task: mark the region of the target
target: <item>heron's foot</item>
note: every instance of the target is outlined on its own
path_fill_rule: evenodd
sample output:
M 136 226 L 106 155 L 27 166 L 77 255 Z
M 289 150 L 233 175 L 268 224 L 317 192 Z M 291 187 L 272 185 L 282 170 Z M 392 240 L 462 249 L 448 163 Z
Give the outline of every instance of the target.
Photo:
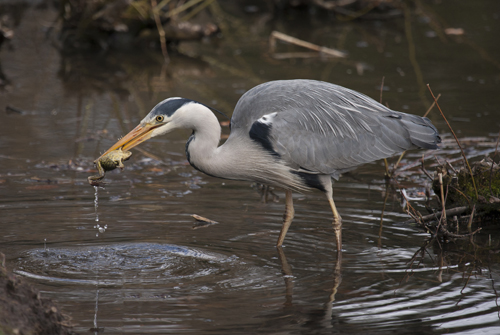
M 258 184 L 258 188 L 260 192 L 261 196 L 261 202 L 264 203 L 268 203 L 270 198 L 269 195 L 273 196 L 272 197 L 272 202 L 278 202 L 280 197 L 273 192 L 273 188 L 267 185 L 263 184 Z

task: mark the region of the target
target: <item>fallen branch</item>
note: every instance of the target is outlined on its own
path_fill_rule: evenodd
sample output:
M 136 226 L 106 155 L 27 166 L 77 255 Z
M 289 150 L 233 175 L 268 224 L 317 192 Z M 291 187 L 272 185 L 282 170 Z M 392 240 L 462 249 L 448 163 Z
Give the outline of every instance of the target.
M 281 40 L 293 44 L 312 50 L 316 51 L 320 53 L 335 57 L 344 58 L 348 55 L 346 53 L 338 50 L 317 45 L 285 34 L 277 31 L 273 31 L 270 36 L 269 43 L 270 47 L 270 51 L 273 55 L 275 53 L 276 45 L 276 40 Z
M 472 236 L 482 230 L 482 228 L 481 227 L 472 232 L 464 234 L 456 234 L 452 233 L 447 230 L 443 228 L 441 230 L 444 236 L 454 238 L 463 238 Z
M 450 209 L 445 211 L 445 215 L 448 216 L 452 216 L 460 214 L 468 210 L 470 208 L 466 206 L 460 206 L 462 207 L 458 207 Z M 440 216 L 441 218 L 442 212 L 437 212 L 432 214 L 424 216 L 421 217 L 421 221 L 422 223 L 432 221 L 430 220 L 436 219 L 436 216 L 439 220 Z M 414 219 L 413 219 L 403 222 L 403 224 L 416 223 L 418 222 Z

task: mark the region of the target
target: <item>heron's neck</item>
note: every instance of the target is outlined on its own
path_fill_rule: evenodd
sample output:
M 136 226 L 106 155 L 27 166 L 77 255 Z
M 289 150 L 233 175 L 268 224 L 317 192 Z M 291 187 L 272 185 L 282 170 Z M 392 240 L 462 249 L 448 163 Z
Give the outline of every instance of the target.
M 189 162 L 192 166 L 201 171 L 210 175 L 224 178 L 227 164 L 231 163 L 224 160 L 221 156 L 221 151 L 218 146 L 220 141 L 221 133 L 221 127 L 215 115 L 206 107 L 198 105 L 192 116 L 186 116 L 190 121 L 190 127 L 194 131 L 186 145 L 186 155 Z
M 185 117 L 184 128 L 189 128 L 194 131 L 186 145 L 186 153 L 188 160 L 193 167 L 209 175 L 227 179 L 254 181 L 270 185 L 281 186 L 287 188 L 304 189 L 296 175 L 292 174 L 287 166 L 278 162 L 274 156 L 264 150 L 260 145 L 253 142 L 244 132 L 232 133 L 228 140 L 222 145 L 218 146 L 220 140 L 221 130 L 220 124 L 214 114 L 206 107 L 199 105 Z

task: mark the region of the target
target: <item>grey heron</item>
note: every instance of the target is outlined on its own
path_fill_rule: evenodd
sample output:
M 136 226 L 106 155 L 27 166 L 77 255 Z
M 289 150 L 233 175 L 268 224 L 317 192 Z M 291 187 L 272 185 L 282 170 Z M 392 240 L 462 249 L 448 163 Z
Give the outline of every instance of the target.
M 168 133 L 179 128 L 193 130 L 185 149 L 188 161 L 196 169 L 212 176 L 228 179 L 251 181 L 283 188 L 286 192 L 283 225 L 276 245 L 281 247 L 294 216 L 292 191 L 302 192 L 317 189 L 324 192 L 332 210 L 337 249 L 341 251 L 341 219 L 333 199 L 332 179 L 338 179 L 340 175 L 363 164 L 391 156 L 413 148 L 436 149 L 441 140 L 436 129 L 429 119 L 392 110 L 361 93 L 333 84 L 319 81 L 298 79 L 267 82 L 250 89 L 238 101 L 231 118 L 231 132 L 225 143 L 219 146 L 221 127 L 214 113 L 204 104 L 185 98 L 169 98 L 157 104 L 137 126 L 108 150 L 101 157 L 117 149 L 128 150 L 150 138 Z

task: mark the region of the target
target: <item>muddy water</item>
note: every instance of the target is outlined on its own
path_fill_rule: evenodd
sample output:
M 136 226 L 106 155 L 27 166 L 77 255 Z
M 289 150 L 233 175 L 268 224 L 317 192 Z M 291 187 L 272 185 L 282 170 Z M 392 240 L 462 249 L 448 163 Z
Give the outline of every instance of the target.
M 244 14 L 228 6 L 219 18 L 228 28 L 222 37 L 202 43 L 183 43 L 169 66 L 162 69 L 161 56 L 150 50 L 64 56 L 45 39 L 45 30 L 53 21 L 55 11 L 25 8 L 10 48 L 0 50 L 1 68 L 11 83 L 0 92 L 0 172 L 1 250 L 7 257 L 7 266 L 37 286 L 72 316 L 76 331 L 113 334 L 216 333 L 460 333 L 500 333 L 497 294 L 500 270 L 495 250 L 473 257 L 475 250 L 456 244 L 429 246 L 423 257 L 409 263 L 429 237 L 413 225 L 403 223 L 407 218 L 398 191 L 387 190 L 383 178 L 384 169 L 380 161 L 363 167 L 336 183 L 334 198 L 344 220 L 342 262 L 337 262 L 330 209 L 320 193 L 295 194 L 296 216 L 281 253 L 273 247 L 280 229 L 284 194 L 277 189 L 278 202 L 261 203 L 258 188 L 246 182 L 225 181 L 206 176 L 188 166 L 183 153 L 188 133 L 180 132 L 145 143 L 126 164 L 126 170 L 109 172 L 105 189 L 100 189 L 97 213 L 94 204 L 95 192 L 85 179 L 94 172 L 91 161 L 134 125 L 160 100 L 174 95 L 200 100 L 230 114 L 239 96 L 254 85 L 268 80 L 300 77 L 326 80 L 361 91 L 379 100 L 380 79 L 385 76 L 383 101 L 395 109 L 423 115 L 431 100 L 424 85 L 430 82 L 459 137 L 480 136 L 485 138 L 465 145 L 471 159 L 493 152 L 499 125 L 499 47 L 500 17 L 494 0 L 477 4 L 467 1 L 426 7 L 426 15 L 411 11 L 409 27 L 403 19 L 385 22 L 339 22 L 325 16 L 292 11 L 273 21 L 263 13 Z M 349 61 L 334 61 L 315 58 L 276 60 L 267 51 L 267 36 L 273 28 L 316 43 L 349 51 Z M 403 173 L 398 181 L 411 194 L 421 194 L 427 182 L 415 168 Z M 496 231 L 484 229 L 475 239 L 476 244 L 497 246 L 500 237 Z M 445 27 L 464 28 L 465 36 L 451 36 L 432 28 L 436 22 Z M 458 157 L 456 147 L 447 143 L 438 154 L 440 159 Z M 451 138 L 445 125 L 434 111 L 430 116 L 446 140 Z M 219 222 L 205 227 L 198 227 L 190 214 L 197 214 Z M 278 52 L 302 51 L 288 45 L 278 43 Z M 420 158 L 421 151 L 406 155 L 404 165 Z M 425 212 L 423 201 L 414 200 L 412 205 Z M 3 113 L 7 104 L 21 112 Z

